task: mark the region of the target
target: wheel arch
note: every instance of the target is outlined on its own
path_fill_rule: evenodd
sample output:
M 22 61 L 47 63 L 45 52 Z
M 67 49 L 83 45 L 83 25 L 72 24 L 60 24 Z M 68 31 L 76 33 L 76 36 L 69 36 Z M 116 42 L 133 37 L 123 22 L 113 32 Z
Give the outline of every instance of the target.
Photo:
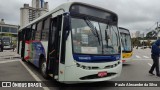
M 45 59 L 46 61 L 46 58 L 44 54 L 40 54 L 39 59 L 39 67 L 40 69 L 41 62 Z

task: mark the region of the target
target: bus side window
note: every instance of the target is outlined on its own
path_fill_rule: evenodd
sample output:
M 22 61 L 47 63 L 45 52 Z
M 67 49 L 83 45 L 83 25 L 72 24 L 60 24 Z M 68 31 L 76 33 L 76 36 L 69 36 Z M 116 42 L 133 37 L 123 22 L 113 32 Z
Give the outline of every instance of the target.
M 51 17 L 49 17 L 44 21 L 44 25 L 41 36 L 42 36 L 42 39 L 40 40 L 44 41 L 48 41 L 49 31 L 50 21 Z
M 18 34 L 18 48 L 17 52 L 19 55 L 20 45 L 20 41 L 22 41 L 22 31 L 19 31 Z
M 28 26 L 25 30 L 25 40 L 31 40 L 31 26 Z
M 24 28 L 21 32 L 21 37 L 20 37 L 23 42 L 25 39 L 25 30 Z
M 33 24 L 31 30 L 31 40 L 35 40 L 35 36 L 36 28 L 36 24 Z
M 35 40 L 36 40 L 40 41 L 41 39 L 41 33 L 43 26 L 43 21 L 39 21 L 41 22 L 38 22 L 37 27 L 35 31 Z

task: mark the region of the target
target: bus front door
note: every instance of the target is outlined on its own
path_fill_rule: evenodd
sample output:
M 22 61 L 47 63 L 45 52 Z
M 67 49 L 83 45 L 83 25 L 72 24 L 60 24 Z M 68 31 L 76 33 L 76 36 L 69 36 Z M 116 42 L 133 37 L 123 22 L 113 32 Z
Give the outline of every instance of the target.
M 23 30 L 22 33 L 22 42 L 21 51 L 21 55 L 22 61 L 26 61 L 24 59 L 25 47 L 25 30 Z
M 50 29 L 49 34 L 48 49 L 48 55 L 47 59 L 48 57 L 47 66 L 47 73 L 49 74 L 53 74 L 53 78 L 56 79 L 58 79 L 54 77 L 58 76 L 59 68 L 59 57 L 60 43 L 60 39 L 61 35 L 60 37 L 61 26 L 62 16 L 58 16 L 56 17 L 51 19 Z

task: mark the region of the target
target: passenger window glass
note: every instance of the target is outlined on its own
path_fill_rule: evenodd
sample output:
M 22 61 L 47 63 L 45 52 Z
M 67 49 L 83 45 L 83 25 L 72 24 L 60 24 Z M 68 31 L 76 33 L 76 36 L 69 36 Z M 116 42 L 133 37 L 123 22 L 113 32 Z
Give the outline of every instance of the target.
M 48 41 L 49 31 L 50 22 L 50 18 L 47 18 L 44 22 L 44 29 L 42 31 L 42 40 L 44 41 Z
M 37 29 L 35 33 L 35 40 L 40 40 L 41 39 L 41 35 L 42 25 L 42 21 L 37 24 Z

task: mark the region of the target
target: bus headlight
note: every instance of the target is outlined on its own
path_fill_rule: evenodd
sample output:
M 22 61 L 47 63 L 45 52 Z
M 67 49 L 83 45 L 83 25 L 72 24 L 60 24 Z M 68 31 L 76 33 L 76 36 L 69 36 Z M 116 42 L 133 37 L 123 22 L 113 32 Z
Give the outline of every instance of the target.
M 77 63 L 77 65 L 76 63 L 77 67 L 79 67 L 83 69 L 90 70 L 92 68 L 88 66 L 81 65 Z

